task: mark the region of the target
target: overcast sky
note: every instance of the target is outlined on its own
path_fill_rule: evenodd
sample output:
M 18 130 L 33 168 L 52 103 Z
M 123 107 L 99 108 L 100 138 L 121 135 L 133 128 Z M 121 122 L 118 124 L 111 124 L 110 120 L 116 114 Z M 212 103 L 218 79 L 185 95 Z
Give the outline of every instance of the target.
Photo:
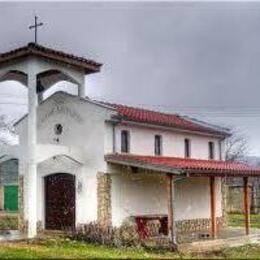
M 90 58 L 104 64 L 101 73 L 89 76 L 87 80 L 86 93 L 91 97 L 135 105 L 194 116 L 216 123 L 235 127 L 248 136 L 252 155 L 260 155 L 260 3 L 89 3 L 8 3 L 0 2 L 0 53 L 26 44 L 33 40 L 33 32 L 28 30 L 28 26 L 33 22 L 33 17 L 36 13 L 44 24 L 39 33 L 39 43 L 47 46 Z M 7 114 L 14 118 L 20 117 L 26 110 L 26 89 L 16 83 L 0 83 L 0 114 Z

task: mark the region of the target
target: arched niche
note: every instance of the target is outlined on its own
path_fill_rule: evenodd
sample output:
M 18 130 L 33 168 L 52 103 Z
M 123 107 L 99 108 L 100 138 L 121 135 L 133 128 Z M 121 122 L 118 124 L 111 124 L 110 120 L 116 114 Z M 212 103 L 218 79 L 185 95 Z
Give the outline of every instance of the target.
M 7 71 L 6 71 L 0 75 L 0 82 L 9 81 L 14 81 L 18 82 L 27 87 L 27 74 L 21 71 L 17 70 L 9 70 Z
M 51 69 L 38 73 L 37 76 L 37 92 L 39 93 L 43 92 L 52 86 L 58 83 L 63 81 L 71 83 L 77 85 L 81 84 L 75 79 L 74 78 L 63 71 L 55 69 Z

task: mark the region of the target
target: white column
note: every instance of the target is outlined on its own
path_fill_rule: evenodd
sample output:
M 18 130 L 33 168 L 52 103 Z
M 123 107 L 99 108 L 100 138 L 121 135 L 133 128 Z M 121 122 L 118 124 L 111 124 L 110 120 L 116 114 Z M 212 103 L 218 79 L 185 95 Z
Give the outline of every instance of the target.
M 85 75 L 82 75 L 82 77 L 78 85 L 78 96 L 82 98 L 85 98 Z
M 28 77 L 28 102 L 29 106 L 28 111 L 28 160 L 27 185 L 28 191 L 27 195 L 28 215 L 28 237 L 31 238 L 35 237 L 37 233 L 37 169 L 36 156 L 37 130 L 37 103 L 36 82 L 37 84 L 36 78 L 35 65 L 33 61 L 29 64 Z

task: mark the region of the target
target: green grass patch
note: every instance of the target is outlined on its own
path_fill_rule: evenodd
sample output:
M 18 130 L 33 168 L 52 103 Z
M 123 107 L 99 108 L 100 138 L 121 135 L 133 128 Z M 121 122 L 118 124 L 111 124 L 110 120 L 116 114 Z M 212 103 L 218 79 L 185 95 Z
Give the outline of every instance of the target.
M 222 259 L 226 258 L 231 259 L 243 259 L 247 258 L 256 259 L 260 259 L 260 245 L 250 245 L 234 248 L 229 248 L 213 252 L 209 252 L 197 254 L 181 254 L 176 252 L 148 250 L 141 248 L 117 248 L 94 245 L 76 241 L 66 240 L 59 240 L 51 239 L 47 241 L 30 242 L 10 243 L 0 244 L 0 259 L 98 259 L 172 259 L 211 259 L 215 258 Z
M 32 243 L 18 243 L 0 244 L 0 259 L 59 259 L 98 259 L 144 259 L 166 259 L 179 258 L 180 256 L 176 253 L 161 251 L 154 252 L 140 248 L 141 249 L 131 248 L 118 248 L 95 245 L 82 242 L 67 240 L 59 240 L 51 239 L 47 241 L 36 242 Z
M 244 226 L 244 215 L 242 214 L 229 214 L 228 217 L 228 222 L 229 226 L 236 227 L 240 227 Z M 260 214 L 251 214 L 250 217 L 250 226 L 253 228 L 260 228 Z

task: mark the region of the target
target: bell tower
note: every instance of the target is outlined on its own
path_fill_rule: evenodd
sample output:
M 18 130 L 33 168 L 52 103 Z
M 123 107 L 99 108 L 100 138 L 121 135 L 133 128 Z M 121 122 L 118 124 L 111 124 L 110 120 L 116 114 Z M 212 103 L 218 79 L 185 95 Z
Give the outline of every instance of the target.
M 27 159 L 26 172 L 24 178 L 24 185 L 27 185 L 27 194 L 25 198 L 27 206 L 25 210 L 25 220 L 28 224 L 28 237 L 33 238 L 37 233 L 37 162 L 36 158 L 37 154 L 37 106 L 42 100 L 42 96 L 45 91 L 60 81 L 67 81 L 75 84 L 78 88 L 78 96 L 85 99 L 85 76 L 89 74 L 99 72 L 102 65 L 100 63 L 60 51 L 42 46 L 35 43 L 30 43 L 26 46 L 0 54 L 0 82 L 10 80 L 18 81 L 28 88 L 28 123 L 27 128 L 28 130 L 26 155 Z

